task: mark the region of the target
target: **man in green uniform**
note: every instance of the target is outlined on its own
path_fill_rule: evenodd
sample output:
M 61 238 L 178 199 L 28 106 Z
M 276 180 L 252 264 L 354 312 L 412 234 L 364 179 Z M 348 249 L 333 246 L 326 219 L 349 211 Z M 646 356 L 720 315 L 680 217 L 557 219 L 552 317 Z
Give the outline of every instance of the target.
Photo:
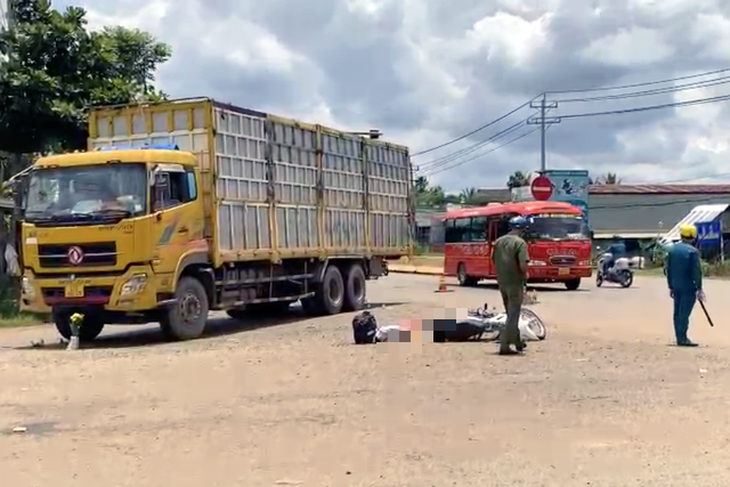
M 527 225 L 527 220 L 520 215 L 509 220 L 510 232 L 496 240 L 492 256 L 496 269 L 498 283 L 505 307 L 507 315 L 506 325 L 500 337 L 500 355 L 512 355 L 522 352 L 526 346 L 520 337 L 519 322 L 527 276 L 528 260 L 527 244 L 521 236 Z M 515 350 L 511 349 L 510 345 L 515 345 Z
M 684 347 L 694 347 L 698 345 L 687 338 L 690 315 L 697 299 L 704 301 L 704 295 L 702 287 L 701 261 L 699 251 L 692 245 L 697 235 L 697 228 L 693 225 L 684 224 L 680 228 L 681 241 L 671 246 L 668 250 L 665 261 L 665 269 L 670 295 L 674 302 L 674 314 L 673 318 L 677 345 Z

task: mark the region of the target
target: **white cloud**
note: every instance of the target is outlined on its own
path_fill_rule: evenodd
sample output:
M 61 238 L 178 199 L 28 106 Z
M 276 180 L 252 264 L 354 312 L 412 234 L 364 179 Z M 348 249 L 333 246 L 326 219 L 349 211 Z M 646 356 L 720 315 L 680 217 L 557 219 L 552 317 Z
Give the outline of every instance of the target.
M 100 0 L 67 0 L 53 3 L 60 8 L 67 2 L 87 7 L 92 28 L 113 23 L 147 30 L 174 47 L 173 59 L 159 71 L 159 86 L 174 96 L 207 95 L 240 105 L 352 130 L 379 128 L 388 140 L 412 146 L 413 153 L 446 142 L 498 117 L 543 91 L 634 83 L 723 68 L 730 60 L 730 4 L 722 0 L 548 0 L 315 0 L 297 3 L 292 0 L 151 0 L 122 0 L 112 3 Z M 730 154 L 730 106 L 719 104 L 564 121 L 548 133 L 548 167 L 587 168 L 595 173 L 617 172 L 624 181 L 671 180 L 724 171 Z M 502 186 L 511 171 L 536 169 L 539 164 L 539 135 L 534 134 L 486 156 L 489 145 L 460 156 L 453 153 L 485 140 L 533 112 L 527 109 L 456 144 L 414 158 L 415 164 L 428 168 L 441 158 L 440 168 L 452 168 L 432 178 L 448 188 Z M 588 113 L 658 104 L 730 93 L 729 83 L 702 90 L 587 103 L 563 103 L 551 114 Z M 495 144 L 524 133 L 526 127 Z M 601 92 L 562 97 L 595 96 Z
M 665 42 L 660 33 L 654 30 L 636 27 L 629 29 L 623 29 L 616 33 L 593 41 L 582 53 L 586 57 L 599 61 L 620 66 L 638 66 L 663 61 L 673 54 L 673 49 Z

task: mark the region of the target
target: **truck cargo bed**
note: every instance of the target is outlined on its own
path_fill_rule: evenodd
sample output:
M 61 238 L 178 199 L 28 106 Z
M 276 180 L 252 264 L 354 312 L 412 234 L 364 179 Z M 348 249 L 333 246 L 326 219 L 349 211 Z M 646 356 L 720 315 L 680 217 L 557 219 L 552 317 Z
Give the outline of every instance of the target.
M 408 253 L 412 240 L 411 166 L 407 148 L 382 141 L 204 99 L 165 102 L 160 104 L 93 109 L 90 118 L 89 150 L 105 147 L 141 147 L 147 144 L 173 143 L 197 156 L 203 176 L 201 194 L 206 200 L 206 234 L 217 253 L 215 259 L 219 262 L 261 259 L 279 260 L 290 257 L 325 257 L 359 255 L 401 256 Z

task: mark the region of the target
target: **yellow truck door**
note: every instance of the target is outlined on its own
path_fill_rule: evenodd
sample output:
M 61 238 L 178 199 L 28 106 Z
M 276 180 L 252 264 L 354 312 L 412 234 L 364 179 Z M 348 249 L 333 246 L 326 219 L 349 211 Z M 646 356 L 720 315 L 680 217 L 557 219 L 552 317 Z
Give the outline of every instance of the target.
M 166 165 L 155 170 L 155 182 L 152 193 L 152 209 L 155 214 L 153 222 L 152 239 L 155 244 L 155 257 L 153 265 L 156 274 L 173 274 L 180 263 L 187 255 L 198 252 L 207 252 L 207 243 L 204 238 L 204 221 L 201 200 L 198 196 L 196 176 L 193 168 L 185 168 L 175 165 Z

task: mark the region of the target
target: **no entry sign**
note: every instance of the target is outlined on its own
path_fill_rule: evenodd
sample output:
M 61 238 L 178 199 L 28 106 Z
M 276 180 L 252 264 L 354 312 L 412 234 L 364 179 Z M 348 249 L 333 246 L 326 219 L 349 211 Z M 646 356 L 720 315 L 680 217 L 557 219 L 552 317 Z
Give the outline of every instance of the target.
M 532 181 L 531 188 L 531 192 L 535 200 L 541 201 L 545 201 L 549 200 L 553 193 L 553 186 L 551 181 L 548 177 L 544 176 L 539 176 Z

